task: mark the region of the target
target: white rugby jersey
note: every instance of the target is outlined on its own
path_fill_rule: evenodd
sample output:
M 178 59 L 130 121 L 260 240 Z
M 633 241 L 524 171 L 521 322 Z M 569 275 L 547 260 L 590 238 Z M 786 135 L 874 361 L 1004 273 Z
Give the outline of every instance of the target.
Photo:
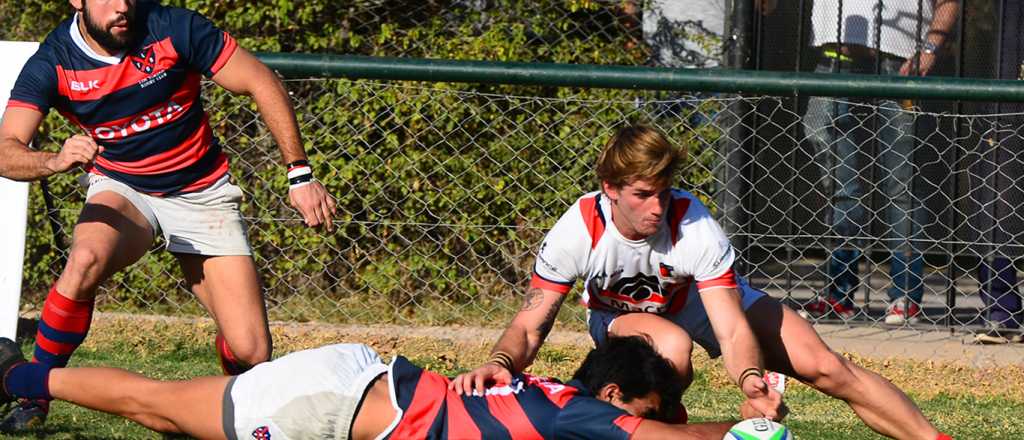
M 738 287 L 731 267 L 735 258 L 733 249 L 724 233 L 703 203 L 689 192 L 673 188 L 662 226 L 655 234 L 640 240 L 629 240 L 618 231 L 611 219 L 611 207 L 609 199 L 599 191 L 582 196 L 559 220 L 546 236 L 537 254 L 531 286 L 567 294 L 577 279 L 583 279 L 582 302 L 589 308 L 631 312 L 674 313 L 682 309 L 689 296 L 706 289 L 721 287 Z

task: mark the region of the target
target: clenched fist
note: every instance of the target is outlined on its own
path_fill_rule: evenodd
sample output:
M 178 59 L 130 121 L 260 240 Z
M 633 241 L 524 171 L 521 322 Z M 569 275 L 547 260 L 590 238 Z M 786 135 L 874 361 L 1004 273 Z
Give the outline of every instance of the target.
M 65 141 L 61 150 L 58 154 L 47 161 L 46 166 L 55 173 L 67 171 L 73 167 L 85 165 L 94 161 L 97 154 L 101 153 L 104 150 L 91 137 L 84 135 L 74 135 Z

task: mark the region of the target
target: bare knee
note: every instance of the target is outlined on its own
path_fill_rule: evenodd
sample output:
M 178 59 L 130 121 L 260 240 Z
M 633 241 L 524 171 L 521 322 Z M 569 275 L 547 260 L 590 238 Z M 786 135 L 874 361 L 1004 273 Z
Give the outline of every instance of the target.
M 96 286 L 100 281 L 100 276 L 103 265 L 102 257 L 93 249 L 86 246 L 75 247 L 70 254 L 64 271 L 61 277 L 62 281 L 68 281 L 60 292 L 72 299 L 86 299 L 90 297 Z
M 270 360 L 271 350 L 269 342 L 262 342 L 254 345 L 251 349 L 236 355 L 239 362 L 252 366 L 254 366 L 260 363 L 265 362 Z
M 272 350 L 270 341 L 264 338 L 250 337 L 240 341 L 229 341 L 227 343 L 231 358 L 237 363 L 248 366 L 254 366 L 260 363 L 270 360 Z
M 816 357 L 815 368 L 808 372 L 802 372 L 806 380 L 817 389 L 828 394 L 833 395 L 842 394 L 848 387 L 856 381 L 852 370 L 854 366 L 850 361 L 838 354 L 831 351 L 828 351 Z
M 656 350 L 674 366 L 682 381 L 685 387 L 689 386 L 693 379 L 692 354 L 692 350 L 693 346 L 692 341 L 673 338 L 669 338 L 668 340 L 656 341 Z

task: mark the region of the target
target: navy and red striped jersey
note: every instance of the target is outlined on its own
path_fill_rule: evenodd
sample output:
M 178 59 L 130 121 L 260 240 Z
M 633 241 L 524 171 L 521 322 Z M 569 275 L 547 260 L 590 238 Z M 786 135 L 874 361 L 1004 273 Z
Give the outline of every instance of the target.
M 35 109 L 45 114 L 53 107 L 89 134 L 105 149 L 97 158 L 91 172 L 103 174 L 143 192 L 160 195 L 197 191 L 212 184 L 228 172 L 228 162 L 209 124 L 200 95 L 201 74 L 211 78 L 227 61 L 237 48 L 235 40 L 198 13 L 186 9 L 165 7 L 153 2 L 138 2 L 135 20 L 136 42 L 119 57 L 99 55 L 87 45 L 78 27 L 78 13 L 64 21 L 51 32 L 23 68 L 11 93 L 8 106 Z
M 578 382 L 561 383 L 552 379 L 523 374 L 516 376 L 510 384 L 488 388 L 484 396 L 459 395 L 447 389 L 450 379 L 435 373 L 421 369 L 403 357 L 397 355 L 391 365 L 390 378 L 396 402 L 403 413 L 398 423 L 389 435 L 389 439 L 457 439 L 462 440 L 485 439 L 574 439 L 587 440 L 608 439 L 627 440 L 643 420 L 594 397 Z

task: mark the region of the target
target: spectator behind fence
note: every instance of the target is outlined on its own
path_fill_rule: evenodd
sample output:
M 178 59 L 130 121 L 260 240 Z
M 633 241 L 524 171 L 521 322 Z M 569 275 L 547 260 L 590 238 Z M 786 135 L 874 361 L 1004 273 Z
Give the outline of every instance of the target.
M 982 134 L 976 153 L 977 160 L 968 175 L 971 180 L 967 211 L 969 215 L 966 223 L 982 229 L 988 234 L 980 241 L 999 244 L 1014 244 L 1016 236 L 1024 236 L 1021 226 L 1022 222 L 1013 217 L 1017 206 L 1024 202 L 1024 191 L 1017 182 L 1024 177 L 1024 160 L 1018 157 L 1024 138 L 1018 130 L 1024 123 L 1024 105 L 1017 103 L 993 103 L 988 110 L 1001 116 L 991 119 L 992 125 Z M 1023 320 L 1021 296 L 1019 292 L 1017 270 L 1010 258 L 997 249 L 981 261 L 977 273 L 981 296 L 984 302 L 987 331 L 975 336 L 975 342 L 983 344 L 1002 344 L 1022 341 L 1020 326 Z M 1003 3 L 998 38 L 1001 39 L 997 70 L 993 76 L 998 79 L 1024 79 L 1024 38 L 1020 34 L 1024 27 L 1024 7 L 1018 2 Z
M 862 252 L 853 238 L 870 236 L 872 218 L 867 215 L 869 197 L 860 174 L 871 175 L 870 167 L 860 168 L 861 157 L 877 168 L 883 203 L 878 210 L 886 232 L 884 241 L 891 253 L 890 264 L 891 286 L 888 292 L 890 300 L 885 319 L 886 324 L 900 325 L 917 322 L 923 293 L 923 257 L 911 244 L 918 231 L 922 210 L 916 209 L 912 192 L 914 140 L 914 116 L 904 110 L 911 103 L 892 100 L 873 101 L 877 126 L 853 110 L 858 106 L 847 99 L 826 99 L 812 96 L 803 119 L 806 138 L 813 146 L 816 160 L 821 164 L 832 205 L 831 228 L 845 240 L 832 251 L 827 265 L 828 281 L 826 291 L 818 300 L 805 306 L 806 313 L 816 317 L 831 315 L 846 319 L 853 318 L 858 312 L 853 303 L 853 294 L 859 281 L 857 264 Z M 926 76 L 932 70 L 957 19 L 959 5 L 957 0 L 891 0 L 883 3 L 877 0 L 817 0 L 812 4 L 813 45 L 819 53 L 816 73 L 875 73 L 885 75 Z M 874 139 L 878 149 L 872 158 L 868 150 Z

